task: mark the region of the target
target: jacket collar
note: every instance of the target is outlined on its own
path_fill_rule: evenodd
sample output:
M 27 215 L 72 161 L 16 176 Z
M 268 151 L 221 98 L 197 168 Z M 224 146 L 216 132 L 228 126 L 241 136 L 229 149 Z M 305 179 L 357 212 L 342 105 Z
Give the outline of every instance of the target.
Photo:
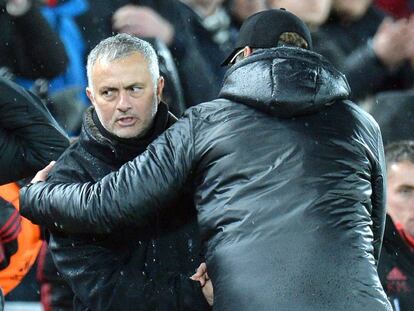
M 79 139 L 79 143 L 90 153 L 96 157 L 109 164 L 119 166 L 132 159 L 146 150 L 146 147 L 171 125 L 177 119 L 169 112 L 166 104 L 160 102 L 152 127 L 144 137 L 125 139 L 116 137 L 105 130 L 97 117 L 93 107 L 88 108 L 85 112 L 83 121 L 82 130 Z
M 336 69 L 320 55 L 314 52 L 294 47 L 278 47 L 278 48 L 258 50 L 250 56 L 231 67 L 226 74 L 220 96 L 227 99 L 256 108 L 277 117 L 293 117 L 318 111 L 338 100 L 347 98 L 351 92 L 345 76 Z

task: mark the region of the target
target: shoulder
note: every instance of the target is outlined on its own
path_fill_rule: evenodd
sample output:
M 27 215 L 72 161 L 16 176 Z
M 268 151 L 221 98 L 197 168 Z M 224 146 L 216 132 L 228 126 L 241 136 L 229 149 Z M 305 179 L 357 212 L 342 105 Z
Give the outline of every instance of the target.
M 88 161 L 85 157 L 86 151 L 82 148 L 81 144 L 77 141 L 68 148 L 65 151 L 59 158 L 56 163 L 48 178 L 48 181 L 55 182 L 77 182 L 82 181 L 86 178 L 87 174 L 85 167 L 85 163 Z
M 215 100 L 199 104 L 190 108 L 185 113 L 190 117 L 199 122 L 221 122 L 237 115 L 255 112 L 256 110 L 246 106 L 242 104 L 236 103 L 232 101 L 227 99 L 220 98 Z
M 349 100 L 345 100 L 341 102 L 343 106 L 344 106 L 346 111 L 350 114 L 350 117 L 353 117 L 357 122 L 360 126 L 368 130 L 371 130 L 375 132 L 380 132 L 380 129 L 378 124 L 371 114 L 366 111 L 360 107 L 355 103 Z

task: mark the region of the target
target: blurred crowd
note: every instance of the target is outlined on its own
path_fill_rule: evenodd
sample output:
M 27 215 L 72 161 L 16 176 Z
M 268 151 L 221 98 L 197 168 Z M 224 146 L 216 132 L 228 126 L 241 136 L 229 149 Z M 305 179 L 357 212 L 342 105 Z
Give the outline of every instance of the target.
M 217 98 L 227 68 L 220 65 L 234 48 L 240 26 L 247 17 L 257 12 L 272 8 L 284 8 L 301 18 L 311 29 L 314 49 L 345 74 L 352 92 L 352 99 L 375 118 L 381 128 L 384 146 L 403 140 L 414 140 L 413 122 L 414 112 L 414 13 L 414 0 L 138 0 L 0 0 L 0 82 L 13 90 L 0 87 L 0 139 L 8 132 L 18 133 L 23 145 L 31 146 L 34 150 L 8 150 L 0 140 L 0 182 L 0 216 L 0 236 L 2 240 L 0 251 L 0 286 L 4 292 L 6 300 L 41 300 L 46 310 L 52 310 L 45 297 L 50 295 L 50 280 L 58 274 L 49 258 L 40 228 L 20 219 L 16 212 L 18 189 L 28 181 L 24 179 L 29 177 L 58 156 L 80 133 L 83 114 L 91 104 L 84 90 L 88 84 L 86 65 L 88 53 L 102 40 L 117 33 L 131 34 L 151 43 L 158 56 L 161 74 L 165 81 L 162 99 L 178 119 L 188 107 Z M 384 289 L 390 297 L 408 296 L 410 303 L 414 301 L 414 275 L 408 275 L 401 269 L 380 269 Z M 15 117 L 19 110 L 26 111 L 32 109 L 37 116 L 30 131 L 21 123 L 16 123 Z M 34 102 L 35 108 L 9 106 L 21 97 Z M 408 264 L 409 270 L 414 267 L 414 237 L 410 237 Z M 24 270 L 11 264 L 15 261 L 24 262 Z M 32 239 L 26 246 L 22 241 L 17 247 L 18 234 L 22 240 Z M 408 310 L 399 305 L 394 305 L 395 310 Z M 21 247 L 29 250 L 27 254 L 20 254 Z M 16 224 L 13 230 L 9 230 L 11 222 Z M 64 296 L 60 299 L 67 301 L 71 299 Z M 22 165 L 29 162 L 30 169 Z M 12 273 L 19 273 L 18 279 Z

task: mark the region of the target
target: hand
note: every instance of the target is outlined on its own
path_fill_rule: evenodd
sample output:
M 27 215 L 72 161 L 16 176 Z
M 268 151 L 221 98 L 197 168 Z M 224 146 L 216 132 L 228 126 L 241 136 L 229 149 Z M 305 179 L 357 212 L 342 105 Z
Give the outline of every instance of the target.
M 44 181 L 45 181 L 49 173 L 55 164 L 56 163 L 55 161 L 51 161 L 48 165 L 41 170 L 37 172 L 37 173 L 33 179 L 31 181 L 32 184 L 37 182 Z
M 121 33 L 127 33 L 141 37 L 153 37 L 159 39 L 168 45 L 173 41 L 174 35 L 174 28 L 171 24 L 152 9 L 147 7 L 134 5 L 125 5 L 117 10 L 114 14 L 112 20 L 114 29 Z
M 214 297 L 213 286 L 207 272 L 207 268 L 205 263 L 201 263 L 199 267 L 197 269 L 195 274 L 190 277 L 193 281 L 197 281 L 201 284 L 203 294 L 207 301 L 210 306 L 212 306 L 214 301 Z
M 376 55 L 388 68 L 392 69 L 407 59 L 407 45 L 410 40 L 410 25 L 407 19 L 401 19 L 396 21 L 392 21 L 391 18 L 386 18 L 381 24 L 376 33 L 373 39 L 373 48 Z

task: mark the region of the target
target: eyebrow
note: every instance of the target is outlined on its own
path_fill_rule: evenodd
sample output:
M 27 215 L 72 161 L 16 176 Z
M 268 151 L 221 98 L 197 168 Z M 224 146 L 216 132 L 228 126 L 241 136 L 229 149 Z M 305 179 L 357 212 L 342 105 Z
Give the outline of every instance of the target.
M 132 83 L 124 87 L 124 89 L 128 89 L 135 86 L 144 86 L 145 84 L 146 83 L 139 82 L 136 82 Z

